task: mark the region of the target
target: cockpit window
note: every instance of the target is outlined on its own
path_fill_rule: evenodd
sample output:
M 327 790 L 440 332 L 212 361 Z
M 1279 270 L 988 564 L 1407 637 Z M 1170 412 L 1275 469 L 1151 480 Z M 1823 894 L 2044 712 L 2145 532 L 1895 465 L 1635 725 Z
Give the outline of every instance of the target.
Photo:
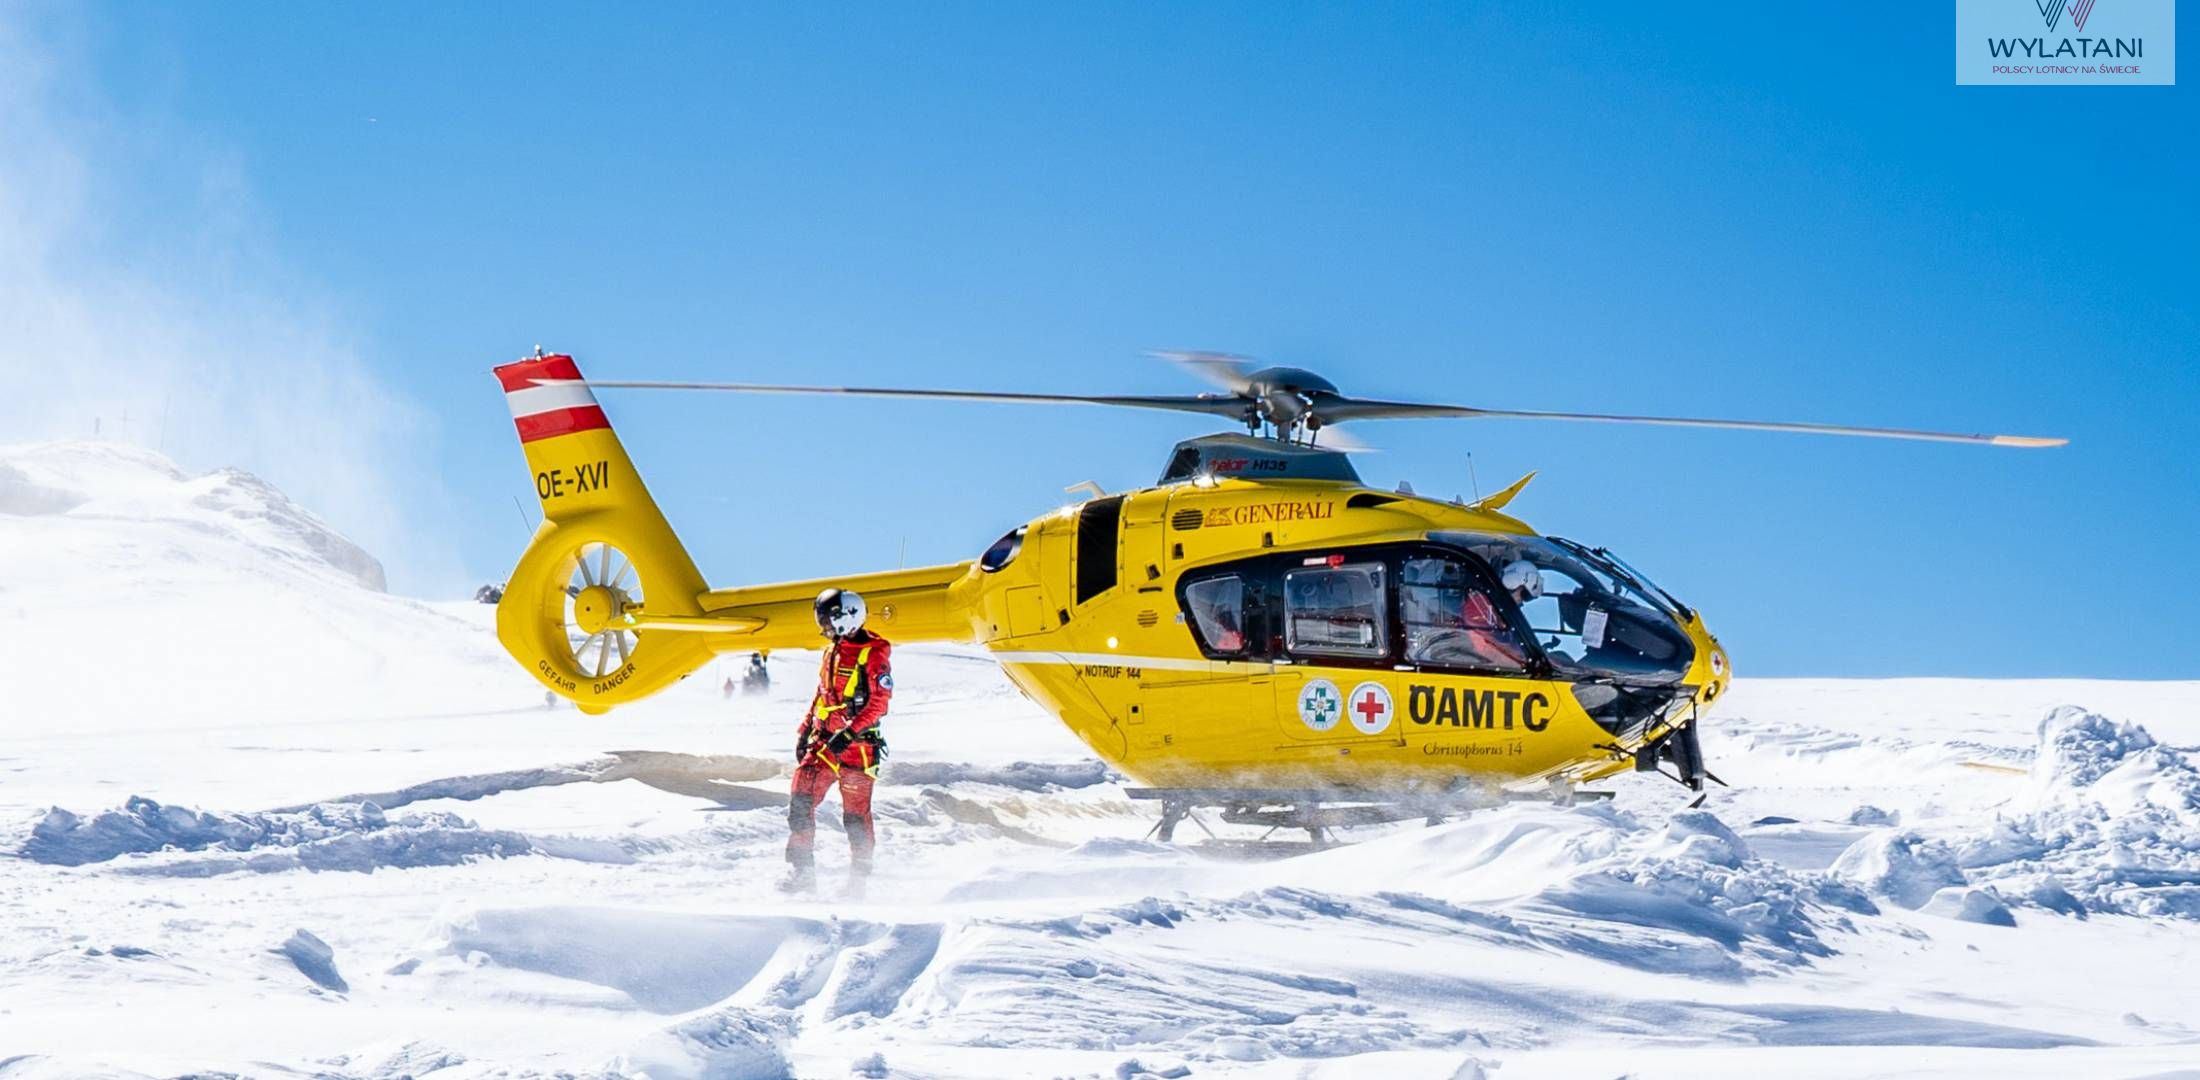
M 1242 578 L 1232 575 L 1203 580 L 1187 585 L 1184 590 L 1185 604 L 1200 640 L 1210 654 L 1236 654 L 1244 652 L 1247 646 L 1247 590 Z
M 1388 653 L 1384 566 L 1376 561 L 1355 564 L 1296 569 L 1285 573 L 1286 647 L 1294 655 L 1380 659 Z
M 1500 613 L 1501 609 L 1486 588 L 1473 578 L 1459 559 L 1434 557 L 1410 557 L 1403 560 L 1399 596 L 1406 642 L 1405 661 L 1411 664 L 1515 674 L 1526 669 L 1527 651 Z
M 1590 548 L 1565 538 L 1549 537 L 1552 542 L 1578 557 L 1601 576 L 1614 592 L 1630 596 L 1660 608 L 1684 622 L 1693 615 L 1690 609 L 1607 548 Z
M 1677 683 L 1693 661 L 1693 646 L 1664 601 L 1650 598 L 1623 575 L 1541 537 L 1453 532 L 1433 533 L 1431 540 L 1480 557 L 1502 581 L 1507 567 L 1520 562 L 1534 569 L 1538 587 L 1513 590 L 1512 597 L 1554 668 L 1563 676 L 1608 676 L 1635 681 Z M 1529 576 L 1515 571 L 1514 579 Z

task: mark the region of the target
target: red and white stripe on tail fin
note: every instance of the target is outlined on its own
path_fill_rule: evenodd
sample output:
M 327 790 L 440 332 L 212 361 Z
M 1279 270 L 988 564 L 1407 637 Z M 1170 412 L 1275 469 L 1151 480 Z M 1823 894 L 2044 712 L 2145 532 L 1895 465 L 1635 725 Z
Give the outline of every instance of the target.
M 495 368 L 522 443 L 582 431 L 610 428 L 609 422 L 588 386 L 584 382 L 571 355 L 551 354 L 528 358 Z

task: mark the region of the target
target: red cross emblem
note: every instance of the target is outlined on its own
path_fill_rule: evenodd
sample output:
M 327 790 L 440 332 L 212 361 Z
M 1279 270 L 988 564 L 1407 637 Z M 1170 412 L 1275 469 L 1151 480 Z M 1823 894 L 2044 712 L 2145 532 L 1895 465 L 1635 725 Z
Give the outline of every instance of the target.
M 1392 701 L 1388 690 L 1380 684 L 1372 682 L 1363 682 L 1354 688 L 1349 697 L 1352 724 L 1364 734 L 1378 734 L 1390 725 L 1392 713 Z

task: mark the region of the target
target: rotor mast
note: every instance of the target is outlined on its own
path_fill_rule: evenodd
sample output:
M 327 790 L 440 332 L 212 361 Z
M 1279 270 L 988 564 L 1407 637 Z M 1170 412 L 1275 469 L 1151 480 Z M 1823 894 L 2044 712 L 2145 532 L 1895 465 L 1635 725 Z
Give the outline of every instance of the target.
M 1241 418 L 1250 435 L 1293 445 L 1315 446 L 1325 423 L 1317 408 L 1318 396 L 1338 397 L 1334 383 L 1305 369 L 1292 367 L 1268 367 L 1250 371 L 1247 359 L 1224 352 L 1156 352 L 1155 356 L 1176 363 L 1246 403 Z

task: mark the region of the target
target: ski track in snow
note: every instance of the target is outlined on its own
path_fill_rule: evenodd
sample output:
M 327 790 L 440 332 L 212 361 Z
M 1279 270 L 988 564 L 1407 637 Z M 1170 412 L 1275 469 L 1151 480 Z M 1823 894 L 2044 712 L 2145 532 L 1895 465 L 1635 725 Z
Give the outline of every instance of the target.
M 833 899 L 845 858 L 834 807 L 819 813 L 825 897 L 780 897 L 788 729 L 814 677 L 815 653 L 773 656 L 770 692 L 726 699 L 717 690 L 739 655 L 649 702 L 596 719 L 555 707 L 494 646 L 488 607 L 406 601 L 379 594 L 370 560 L 251 477 L 188 478 L 141 451 L 55 444 L 0 450 L 0 566 L 0 620 L 39 620 L 20 664 L 57 674 L 32 688 L 0 738 L 0 1022 L 0 1080 L 69 1076 L 572 1077 L 1409 1076 L 2167 1076 L 2200 1068 L 2200 998 L 2187 989 L 2200 934 L 2200 684 L 1743 679 L 1707 725 L 1711 767 L 1732 784 L 1696 811 L 1664 780 L 1624 775 L 1610 804 L 1502 807 L 1443 824 L 1356 829 L 1349 845 L 1284 859 L 1146 841 L 1152 811 L 971 647 L 898 649 L 892 751 L 877 795 L 882 864 L 866 901 Z M 122 617 L 170 645 L 127 669 L 94 671 L 69 644 Z

